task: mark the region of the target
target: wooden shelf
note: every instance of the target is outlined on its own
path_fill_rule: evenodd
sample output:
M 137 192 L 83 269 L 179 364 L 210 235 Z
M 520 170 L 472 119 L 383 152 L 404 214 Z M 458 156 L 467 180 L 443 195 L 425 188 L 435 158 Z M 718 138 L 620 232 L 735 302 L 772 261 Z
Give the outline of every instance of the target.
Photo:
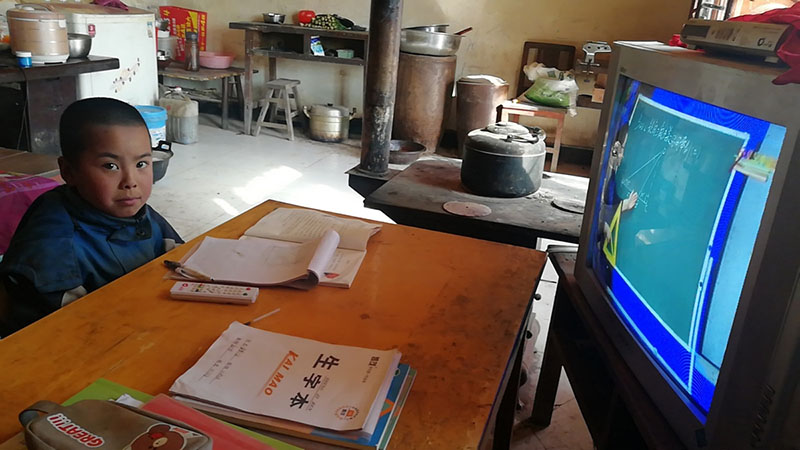
M 319 28 L 303 27 L 297 25 L 285 24 L 276 24 L 260 22 L 230 22 L 229 28 L 234 29 L 255 30 L 264 33 L 281 33 L 311 35 L 325 37 L 360 40 L 366 41 L 369 36 L 369 31 L 337 30 L 328 30 Z
M 363 66 L 365 63 L 363 59 L 359 58 L 345 58 L 325 56 L 318 56 L 288 51 L 283 51 L 263 49 L 253 49 L 254 54 L 276 58 L 292 59 L 310 61 Z

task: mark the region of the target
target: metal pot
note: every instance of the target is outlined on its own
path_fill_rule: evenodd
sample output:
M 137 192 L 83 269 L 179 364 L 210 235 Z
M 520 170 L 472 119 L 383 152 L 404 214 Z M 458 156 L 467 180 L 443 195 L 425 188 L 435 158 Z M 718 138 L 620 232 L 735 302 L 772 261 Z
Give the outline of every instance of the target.
M 68 40 L 69 54 L 70 58 L 86 58 L 89 54 L 91 50 L 92 38 L 90 35 L 77 33 L 68 33 Z
M 460 35 L 437 32 L 432 32 L 413 29 L 402 29 L 401 34 L 400 51 L 408 53 L 419 54 L 433 56 L 448 56 L 455 55 L 460 45 L 462 36 Z
M 474 130 L 468 134 L 464 146 L 464 152 L 461 171 L 461 181 L 464 186 L 475 194 L 492 197 L 521 197 L 536 192 L 541 184 L 546 153 L 545 134 L 540 128 L 529 128 L 510 122 L 501 122 L 482 129 Z
M 450 26 L 447 24 L 438 24 L 434 25 L 424 25 L 420 26 L 406 27 L 405 29 L 424 31 L 431 32 L 437 32 L 446 33 L 446 29 Z
M 271 13 L 263 13 L 263 16 L 264 22 L 269 23 L 281 24 L 284 22 L 285 18 L 285 14 Z
M 323 105 L 317 104 L 310 107 L 304 106 L 303 108 L 304 114 L 308 117 L 310 122 L 309 131 L 310 137 L 315 140 L 326 142 L 340 142 L 349 138 L 349 121 L 357 111 L 355 107 L 351 112 L 342 106 L 335 106 L 332 104 Z

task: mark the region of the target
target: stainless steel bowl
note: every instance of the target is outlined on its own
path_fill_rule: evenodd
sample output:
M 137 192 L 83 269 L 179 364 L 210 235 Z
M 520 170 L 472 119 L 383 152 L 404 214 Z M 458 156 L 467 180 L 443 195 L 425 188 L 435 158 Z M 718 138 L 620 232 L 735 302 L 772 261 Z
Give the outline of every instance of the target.
M 92 39 L 89 35 L 77 33 L 68 33 L 69 58 L 86 58 L 89 54 L 91 49 Z
M 432 32 L 410 29 L 402 29 L 401 34 L 400 51 L 408 53 L 435 56 L 448 56 L 455 55 L 459 47 L 462 36 L 448 33 Z
M 425 146 L 416 142 L 405 140 L 390 140 L 390 147 L 389 162 L 393 164 L 409 164 L 419 158 L 425 151 Z
M 273 23 L 280 24 L 284 22 L 285 18 L 285 14 L 269 13 L 263 13 L 263 18 L 264 22 L 269 23 Z
M 434 25 L 427 25 L 408 27 L 404 29 L 424 31 L 431 32 L 435 32 L 446 33 L 447 29 L 450 26 L 447 24 L 438 24 Z

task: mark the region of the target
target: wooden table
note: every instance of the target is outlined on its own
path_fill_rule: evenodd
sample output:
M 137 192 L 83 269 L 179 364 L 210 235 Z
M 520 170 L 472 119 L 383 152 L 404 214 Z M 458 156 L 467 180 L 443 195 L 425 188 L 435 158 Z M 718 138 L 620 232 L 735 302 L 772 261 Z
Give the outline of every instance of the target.
M 33 175 L 51 178 L 59 176 L 58 156 L 49 154 L 39 154 L 23 151 L 8 149 L 0 147 L 0 171 L 11 172 Z
M 497 414 L 513 417 L 515 400 L 504 387 L 516 387 L 520 347 L 534 290 L 545 262 L 545 255 L 538 251 L 387 223 L 370 241 L 366 257 L 351 289 L 319 287 L 309 291 L 280 288 L 262 288 L 256 305 L 240 306 L 170 300 L 168 292 L 174 281 L 166 280 L 162 259 L 178 259 L 199 241 L 200 237 L 147 264 L 32 325 L 0 341 L 0 401 L 4 411 L 0 416 L 0 442 L 20 432 L 16 414 L 40 398 L 61 402 L 100 377 L 152 394 L 166 392 L 175 379 L 190 368 L 232 321 L 244 322 L 279 307 L 280 312 L 256 323 L 255 327 L 333 343 L 385 349 L 398 347 L 407 363 L 419 372 L 389 446 L 393 449 L 473 449 L 488 445 L 491 427 Z M 216 237 L 234 238 L 282 203 L 267 201 L 207 233 Z
M 365 206 L 380 210 L 398 223 L 532 248 L 536 246 L 537 237 L 577 243 L 579 238 L 583 214 L 566 211 L 553 206 L 554 200 L 576 203 L 585 201 L 588 178 L 545 172 L 540 190 L 530 196 L 518 198 L 496 198 L 479 196 L 468 192 L 461 184 L 460 177 L 461 160 L 440 157 L 439 159 L 418 161 L 392 178 L 365 198 Z M 489 206 L 493 212 L 488 216 L 471 218 L 450 214 L 443 209 L 443 204 L 449 201 L 473 202 Z
M 253 94 L 252 78 L 254 66 L 253 56 L 268 56 L 268 82 L 277 78 L 276 58 L 292 59 L 317 62 L 365 66 L 367 57 L 369 32 L 363 31 L 328 30 L 293 25 L 258 22 L 231 22 L 228 28 L 245 30 L 245 38 L 244 109 L 244 125 L 245 133 L 251 133 L 252 111 L 258 102 L 254 101 Z M 310 48 L 310 36 L 318 36 L 324 49 L 350 49 L 354 51 L 354 58 L 343 58 L 332 56 L 314 56 Z
M 547 147 L 546 151 L 552 154 L 550 166 L 550 171 L 556 171 L 560 153 L 560 149 L 567 108 L 550 107 L 533 103 L 527 100 L 523 95 L 518 98 L 506 101 L 501 104 L 498 108 L 498 122 L 505 122 L 509 121 L 519 123 L 519 116 L 540 117 L 556 120 L 556 129 L 554 137 L 554 143 L 552 147 Z
M 61 114 L 66 107 L 77 99 L 76 88 L 76 75 L 119 68 L 119 59 L 91 55 L 86 58 L 72 58 L 61 64 L 50 64 L 21 69 L 17 66 L 16 59 L 8 52 L 0 52 L 0 83 L 24 83 L 25 87 L 27 123 L 29 134 L 29 150 L 38 153 L 59 154 L 58 126 Z
M 221 103 L 222 111 L 221 128 L 228 129 L 228 115 L 229 111 L 228 107 L 230 94 L 230 84 L 234 85 L 240 110 L 244 107 L 242 83 L 240 78 L 245 69 L 231 67 L 226 69 L 213 69 L 201 68 L 197 71 L 188 71 L 177 66 L 169 66 L 164 69 L 159 69 L 158 73 L 163 85 L 163 77 L 180 79 L 194 81 L 208 81 L 221 80 L 221 98 L 198 94 L 190 90 L 185 91 L 192 100 Z
M 684 449 L 677 436 L 645 391 L 618 351 L 611 343 L 611 339 L 587 302 L 574 276 L 576 257 L 575 248 L 551 249 L 550 256 L 559 278 L 551 319 L 530 421 L 535 427 L 546 427 L 550 424 L 561 373 L 563 367 L 567 375 L 584 419 L 597 449 L 602 450 L 633 449 Z

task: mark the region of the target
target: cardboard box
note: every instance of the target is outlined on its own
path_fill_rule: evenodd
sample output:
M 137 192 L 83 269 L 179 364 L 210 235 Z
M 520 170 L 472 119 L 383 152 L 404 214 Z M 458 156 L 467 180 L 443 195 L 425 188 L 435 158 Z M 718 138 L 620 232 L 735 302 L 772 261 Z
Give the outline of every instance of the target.
M 200 51 L 206 51 L 207 21 L 207 12 L 172 6 L 159 6 L 159 13 L 162 19 L 168 19 L 170 35 L 178 36 L 175 60 L 181 61 L 185 61 L 185 33 L 188 31 L 194 31 L 198 33 L 198 47 Z
M 605 89 L 601 88 L 594 88 L 592 94 L 592 99 L 591 99 L 593 103 L 603 103 L 604 97 Z

